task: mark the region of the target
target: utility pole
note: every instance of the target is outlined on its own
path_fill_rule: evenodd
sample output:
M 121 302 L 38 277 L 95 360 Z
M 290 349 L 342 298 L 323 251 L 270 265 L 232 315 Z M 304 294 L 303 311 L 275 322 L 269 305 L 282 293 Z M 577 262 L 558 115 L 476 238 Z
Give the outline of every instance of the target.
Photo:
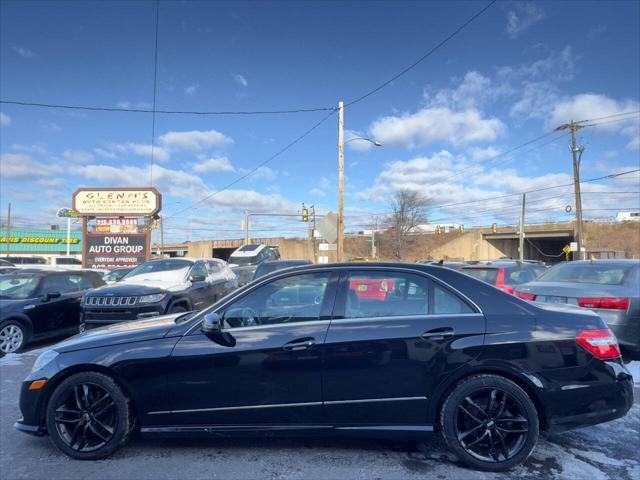
M 67 216 L 67 223 L 66 242 L 66 256 L 70 256 L 70 238 L 71 222 L 71 218 Z
M 161 258 L 164 256 L 164 236 L 163 219 L 161 214 L 159 219 L 160 225 L 160 249 L 159 254 Z
M 522 194 L 522 206 L 520 218 L 519 235 L 519 260 L 522 262 L 524 259 L 524 244 L 525 234 L 524 230 L 525 226 L 525 210 L 526 194 Z
M 344 179 L 344 103 L 340 100 L 338 107 L 338 214 L 337 237 L 337 261 L 342 263 L 344 256 L 344 203 L 343 199 Z
M 9 202 L 8 205 L 7 221 L 6 236 L 6 246 L 7 256 L 9 256 L 10 250 L 10 244 L 11 222 L 11 202 Z
M 316 229 L 316 218 L 315 205 L 311 205 L 312 213 L 313 225 L 311 233 L 312 240 L 313 254 L 313 262 L 315 263 L 317 262 L 316 251 L 315 235 Z
M 249 244 L 249 210 L 245 208 L 245 213 L 244 228 L 245 232 L 244 239 L 244 244 L 247 245 Z
M 580 162 L 584 147 L 577 147 L 576 136 L 577 131 L 585 126 L 572 121 L 569 123 L 561 125 L 554 130 L 559 131 L 569 129 L 571 130 L 572 140 L 571 150 L 572 154 L 574 179 L 575 202 L 576 214 L 576 239 L 578 246 L 578 258 L 584 259 L 583 249 L 584 245 L 581 193 L 580 186 Z

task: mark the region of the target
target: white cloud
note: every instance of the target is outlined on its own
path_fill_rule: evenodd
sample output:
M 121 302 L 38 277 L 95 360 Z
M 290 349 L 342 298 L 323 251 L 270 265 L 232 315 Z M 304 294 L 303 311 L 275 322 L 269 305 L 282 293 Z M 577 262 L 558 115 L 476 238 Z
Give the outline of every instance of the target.
M 608 132 L 620 131 L 630 139 L 627 147 L 634 149 L 640 148 L 640 123 L 638 115 L 626 116 L 619 115 L 628 112 L 637 112 L 640 108 L 640 103 L 633 100 L 618 101 L 602 94 L 581 94 L 566 98 L 555 105 L 548 123 L 549 127 L 557 126 L 572 120 L 579 121 L 611 116 L 612 118 L 599 120 L 600 124 L 595 124 L 594 128 Z
M 238 73 L 234 75 L 234 80 L 236 83 L 237 84 L 243 87 L 247 87 L 248 86 L 248 82 L 244 76 Z
M 106 150 L 101 148 L 94 148 L 93 150 L 95 154 L 96 155 L 103 158 L 110 159 L 116 159 L 117 155 L 111 151 Z
M 147 102 L 143 101 L 133 102 L 124 100 L 116 103 L 116 107 L 124 109 L 135 109 L 148 110 L 152 108 L 152 103 Z
M 80 150 L 75 150 L 67 149 L 62 153 L 62 157 L 66 160 L 76 163 L 89 163 L 94 159 L 94 155 L 90 153 Z
M 544 18 L 545 16 L 544 12 L 539 7 L 533 3 L 528 3 L 518 2 L 513 5 L 514 8 L 507 13 L 507 22 L 506 31 L 511 38 L 515 38 L 522 32 L 526 30 Z
M 467 151 L 473 160 L 486 160 L 491 159 L 499 155 L 501 152 L 497 147 L 490 146 L 486 148 L 473 147 Z
M 310 195 L 316 197 L 321 198 L 326 196 L 326 193 L 322 190 L 318 188 L 312 188 L 309 192 Z
M 248 177 L 249 181 L 253 182 L 261 180 L 270 181 L 275 180 L 282 173 L 272 169 L 266 166 L 260 167 Z M 250 170 L 252 169 L 240 168 L 239 171 L 242 174 L 246 174 L 252 171 Z
M 0 112 L 0 126 L 9 126 L 11 123 L 11 118 L 6 114 L 2 112 Z
M 0 169 L 3 178 L 18 180 L 31 180 L 34 178 L 47 176 L 56 172 L 56 166 L 47 164 L 33 160 L 30 155 L 7 153 L 0 156 Z
M 199 89 L 200 85 L 196 83 L 192 83 L 184 88 L 184 91 L 186 95 L 193 96 L 196 92 Z
M 222 172 L 231 172 L 235 170 L 228 158 L 225 156 L 221 156 L 219 157 L 213 157 L 208 159 L 204 159 L 199 163 L 194 165 L 193 168 L 194 171 L 201 174 L 207 173 Z
M 43 146 L 35 144 L 31 145 L 13 144 L 11 147 L 13 150 L 28 153 L 39 155 L 45 155 L 49 153 Z
M 332 185 L 330 180 L 329 179 L 325 177 L 321 177 L 320 181 L 319 182 L 319 187 L 326 190 L 327 188 L 328 190 L 331 186 Z
M 131 152 L 139 156 L 151 157 L 152 147 L 150 144 L 142 144 L 130 142 L 127 143 L 114 145 L 115 149 L 122 152 Z M 161 162 L 169 160 L 170 156 L 168 151 L 164 148 L 154 145 L 153 150 L 154 159 Z
M 532 222 L 545 220 L 549 218 L 567 218 L 565 206 L 574 204 L 572 189 L 572 176 L 567 173 L 548 173 L 541 175 L 524 175 L 512 169 L 486 168 L 476 163 L 470 164 L 464 156 L 456 156 L 445 149 L 430 156 L 422 156 L 403 161 L 396 161 L 385 165 L 384 171 L 379 174 L 371 188 L 357 193 L 357 198 L 372 203 L 385 204 L 393 192 L 402 189 L 408 189 L 418 191 L 431 198 L 436 206 L 429 221 L 486 224 L 496 221 L 516 224 L 520 210 L 521 196 L 516 195 L 499 198 L 489 198 L 506 194 L 559 185 L 570 186 L 527 194 L 527 219 Z M 618 208 L 621 201 L 637 205 L 637 194 L 631 194 L 622 199 L 617 195 L 587 195 L 583 197 L 584 209 Z M 618 190 L 633 190 L 632 181 L 637 187 L 638 175 L 621 177 L 615 182 L 611 180 L 604 183 L 588 183 L 582 191 L 614 192 Z M 620 171 L 630 170 L 636 167 L 620 167 Z
M 370 130 L 374 138 L 385 145 L 398 145 L 410 148 L 416 145 L 426 145 L 437 142 L 447 142 L 457 146 L 486 141 L 494 141 L 505 132 L 505 125 L 497 118 L 484 118 L 481 112 L 475 109 L 469 109 L 462 111 L 454 111 L 447 107 L 426 107 L 415 113 L 406 113 L 400 116 L 389 116 L 378 119 L 371 124 Z
M 25 47 L 17 46 L 16 46 L 12 49 L 19 55 L 24 58 L 33 58 L 37 57 L 37 54 L 33 51 Z
M 179 150 L 200 151 L 211 148 L 218 147 L 223 147 L 232 143 L 232 139 L 213 129 L 208 131 L 170 131 L 159 137 L 159 142 L 169 148 Z

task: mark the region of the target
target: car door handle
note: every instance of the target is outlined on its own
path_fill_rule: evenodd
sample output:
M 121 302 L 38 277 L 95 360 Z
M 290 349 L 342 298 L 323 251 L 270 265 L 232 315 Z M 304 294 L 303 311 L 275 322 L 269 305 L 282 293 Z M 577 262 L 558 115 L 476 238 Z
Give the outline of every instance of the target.
M 453 328 L 444 327 L 438 328 L 430 330 L 422 334 L 420 338 L 431 340 L 442 340 L 453 337 L 455 332 Z
M 286 343 L 283 347 L 283 349 L 289 351 L 296 351 L 305 350 L 315 345 L 315 338 L 305 338 L 303 339 L 296 340 Z

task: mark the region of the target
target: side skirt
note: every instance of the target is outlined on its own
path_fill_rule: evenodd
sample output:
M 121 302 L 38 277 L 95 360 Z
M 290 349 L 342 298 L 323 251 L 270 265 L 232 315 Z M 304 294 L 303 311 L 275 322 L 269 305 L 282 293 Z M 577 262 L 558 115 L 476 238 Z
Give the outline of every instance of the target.
M 255 436 L 335 436 L 377 438 L 421 438 L 434 432 L 433 425 L 342 425 L 338 426 L 326 425 L 302 425 L 202 425 L 147 427 L 142 427 L 140 433 L 144 436 L 165 436 L 174 437 L 197 436 L 232 437 Z

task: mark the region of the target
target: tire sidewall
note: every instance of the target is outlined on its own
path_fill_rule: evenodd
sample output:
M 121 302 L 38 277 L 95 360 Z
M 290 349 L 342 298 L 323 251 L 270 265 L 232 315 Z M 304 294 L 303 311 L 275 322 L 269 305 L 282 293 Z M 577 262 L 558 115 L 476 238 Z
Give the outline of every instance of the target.
M 107 457 L 117 449 L 121 444 L 125 442 L 132 427 L 132 420 L 128 399 L 113 379 L 106 375 L 95 372 L 83 372 L 71 376 L 58 385 L 49 399 L 46 410 L 46 423 L 49 436 L 56 447 L 70 457 L 80 460 L 93 460 Z M 59 435 L 55 422 L 55 406 L 58 400 L 71 388 L 82 383 L 92 383 L 98 385 L 107 391 L 116 405 L 118 421 L 114 436 L 100 449 L 90 452 L 79 452 L 69 447 Z
M 172 306 L 171 306 L 169 310 L 169 314 L 181 313 L 185 313 L 188 311 L 183 305 L 179 304 L 178 305 Z
M 539 420 L 536 408 L 529 396 L 521 387 L 506 378 L 494 375 L 481 375 L 468 378 L 459 383 L 451 392 L 445 401 L 441 414 L 441 429 L 445 442 L 450 449 L 465 464 L 475 469 L 498 472 L 508 470 L 524 462 L 534 450 L 539 436 Z M 455 426 L 457 408 L 460 403 L 467 396 L 478 390 L 493 387 L 504 390 L 517 400 L 527 416 L 529 423 L 529 431 L 525 443 L 519 452 L 509 460 L 497 463 L 485 462 L 474 457 L 464 450 L 457 438 Z
M 24 324 L 16 320 L 8 320 L 0 323 L 0 331 L 7 326 L 11 325 L 15 325 L 21 330 L 22 334 L 22 342 L 17 349 L 11 352 L 2 352 L 3 354 L 12 353 L 19 353 L 23 351 L 27 343 L 29 334 L 27 329 Z

